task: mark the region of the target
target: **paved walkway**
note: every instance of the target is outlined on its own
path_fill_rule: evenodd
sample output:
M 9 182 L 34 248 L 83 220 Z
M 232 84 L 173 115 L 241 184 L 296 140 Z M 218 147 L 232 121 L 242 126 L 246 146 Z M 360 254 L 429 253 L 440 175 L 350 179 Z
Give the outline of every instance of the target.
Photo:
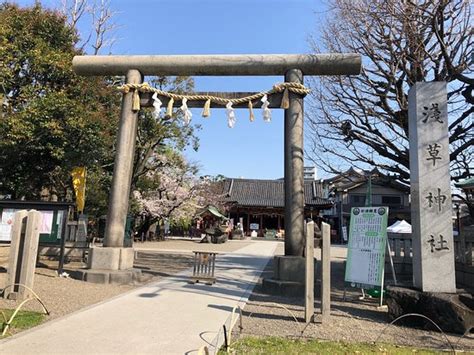
M 212 286 L 186 283 L 192 272 L 191 269 L 162 281 L 147 285 L 120 296 L 48 323 L 0 342 L 0 354 L 90 354 L 103 353 L 126 354 L 196 354 L 200 346 L 207 345 L 212 352 L 223 343 L 222 325 L 229 320 L 233 306 L 245 304 L 261 272 L 274 253 L 278 242 L 258 241 L 235 252 L 224 255 L 218 255 L 216 261 L 216 271 L 217 283 Z

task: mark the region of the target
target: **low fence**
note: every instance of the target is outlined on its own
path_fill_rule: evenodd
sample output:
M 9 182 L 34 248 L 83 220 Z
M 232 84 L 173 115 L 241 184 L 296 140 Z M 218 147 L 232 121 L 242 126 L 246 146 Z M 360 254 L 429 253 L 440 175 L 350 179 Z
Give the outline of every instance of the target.
M 462 237 L 457 235 L 454 239 L 455 265 L 456 273 L 456 282 L 459 287 L 467 286 L 472 288 L 474 284 L 474 266 L 473 262 L 474 244 L 474 227 L 466 227 L 462 232 Z M 407 283 L 411 283 L 413 274 L 412 261 L 412 241 L 411 234 L 398 234 L 388 233 L 388 238 L 397 281 Z M 386 283 L 392 284 L 394 282 L 389 258 L 387 254 L 385 266 L 385 277 Z

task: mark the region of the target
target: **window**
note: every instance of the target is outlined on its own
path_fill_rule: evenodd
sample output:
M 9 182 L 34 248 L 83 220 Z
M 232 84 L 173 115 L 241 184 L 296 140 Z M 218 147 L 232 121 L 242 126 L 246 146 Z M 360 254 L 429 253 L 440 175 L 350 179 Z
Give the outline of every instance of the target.
M 350 200 L 349 200 L 351 204 L 358 204 L 356 205 L 364 204 L 365 202 L 365 196 L 363 195 L 350 195 Z
M 382 204 L 387 205 L 401 205 L 401 196 L 382 196 Z

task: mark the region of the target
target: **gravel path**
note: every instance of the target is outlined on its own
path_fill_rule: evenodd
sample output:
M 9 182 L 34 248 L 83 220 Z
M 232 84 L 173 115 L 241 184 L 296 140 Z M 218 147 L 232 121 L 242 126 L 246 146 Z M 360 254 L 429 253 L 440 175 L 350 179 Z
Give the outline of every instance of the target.
M 389 322 L 387 311 L 377 311 L 378 299 L 359 300 L 360 290 L 347 289 L 346 301 L 343 301 L 344 274 L 343 263 L 345 256 L 345 249 L 336 247 L 331 249 L 332 257 L 332 286 L 331 299 L 332 313 L 328 322 L 323 325 L 319 323 L 311 324 L 304 328 L 304 299 L 270 296 L 263 293 L 260 284 L 256 286 L 244 310 L 243 323 L 244 330 L 240 336 L 275 336 L 312 338 L 351 342 L 371 342 L 375 341 L 409 346 L 428 347 L 438 349 L 450 349 L 449 341 L 457 350 L 474 351 L 474 334 L 467 335 L 463 338 L 455 335 L 448 335 L 449 342 L 443 335 L 437 332 L 411 328 L 394 325 L 388 326 Z M 262 277 L 272 277 L 272 266 L 270 261 Z M 318 300 L 320 295 L 315 295 L 316 302 L 315 307 L 317 313 L 320 306 Z M 297 322 L 293 319 L 292 314 L 297 318 Z

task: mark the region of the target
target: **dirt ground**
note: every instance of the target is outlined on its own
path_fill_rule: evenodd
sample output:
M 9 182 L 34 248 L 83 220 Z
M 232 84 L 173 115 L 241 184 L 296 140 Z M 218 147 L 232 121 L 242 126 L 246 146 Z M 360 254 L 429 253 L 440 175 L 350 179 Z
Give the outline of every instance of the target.
M 327 322 L 321 324 L 320 317 L 316 316 L 316 322 L 305 327 L 304 316 L 304 299 L 289 298 L 266 295 L 262 292 L 261 283 L 256 286 L 243 312 L 243 330 L 241 334 L 236 333 L 237 338 L 241 336 L 277 336 L 301 338 L 314 338 L 326 340 L 353 342 L 379 342 L 427 348 L 466 351 L 474 352 L 474 333 L 468 334 L 463 337 L 455 335 L 445 335 L 438 332 L 412 328 L 396 325 L 389 325 L 388 312 L 377 310 L 379 299 L 370 299 L 360 300 L 361 290 L 350 288 L 346 290 L 346 301 L 343 300 L 344 290 L 344 270 L 345 250 L 332 247 L 331 278 L 332 287 L 331 298 L 331 315 Z M 272 277 L 272 266 L 271 261 L 261 277 Z M 319 312 L 319 295 L 315 295 L 316 302 L 314 311 Z

